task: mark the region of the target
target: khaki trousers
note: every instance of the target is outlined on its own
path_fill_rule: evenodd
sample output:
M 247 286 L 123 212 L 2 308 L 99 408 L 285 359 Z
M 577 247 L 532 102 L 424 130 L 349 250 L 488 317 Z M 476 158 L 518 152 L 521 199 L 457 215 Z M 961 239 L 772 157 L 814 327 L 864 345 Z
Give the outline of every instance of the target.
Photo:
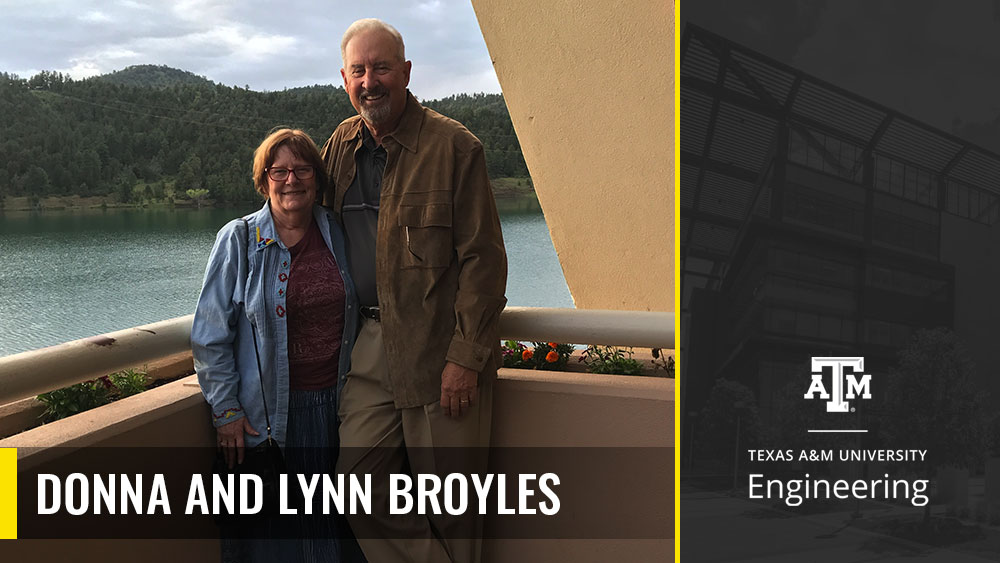
M 389 515 L 389 474 L 437 474 L 442 480 L 450 473 L 485 473 L 492 407 L 491 385 L 480 386 L 479 401 L 458 419 L 449 418 L 443 412 L 438 401 L 418 407 L 398 409 L 394 406 L 392 389 L 387 370 L 381 324 L 365 317 L 352 356 L 352 367 L 340 399 L 340 429 L 341 451 L 337 466 L 338 473 L 372 474 L 372 515 L 347 516 L 369 563 L 413 562 L 478 563 L 481 558 L 482 521 L 473 490 L 465 515 L 459 517 L 450 515 L 416 514 L 417 479 L 413 480 L 414 509 L 409 514 Z

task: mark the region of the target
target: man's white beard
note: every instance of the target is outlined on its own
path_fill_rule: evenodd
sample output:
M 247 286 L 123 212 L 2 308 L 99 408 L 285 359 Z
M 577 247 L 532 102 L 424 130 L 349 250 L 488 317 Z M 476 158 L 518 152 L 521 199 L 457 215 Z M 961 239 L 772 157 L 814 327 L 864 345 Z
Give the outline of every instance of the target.
M 387 120 L 391 111 L 391 106 L 388 100 L 383 103 L 375 106 L 371 106 L 362 104 L 359 113 L 366 122 L 374 124 L 380 124 Z

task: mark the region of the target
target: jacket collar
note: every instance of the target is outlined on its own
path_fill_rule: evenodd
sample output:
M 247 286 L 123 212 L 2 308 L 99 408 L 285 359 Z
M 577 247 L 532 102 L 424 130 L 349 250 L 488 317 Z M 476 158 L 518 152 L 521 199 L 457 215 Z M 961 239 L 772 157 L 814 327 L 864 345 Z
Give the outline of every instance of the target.
M 276 244 L 285 249 L 284 245 L 277 236 L 269 204 L 269 199 L 264 204 L 261 209 L 247 217 L 250 230 L 250 243 L 258 252 L 272 244 Z M 329 209 L 319 205 L 313 205 L 313 212 L 314 219 L 320 225 L 322 231 L 323 220 L 329 218 Z
M 270 211 L 269 200 L 266 200 L 261 209 L 254 213 L 249 217 L 250 239 L 250 243 L 257 251 L 261 251 L 268 246 L 276 243 L 280 244 L 274 225 L 272 216 Z
M 394 131 L 385 136 L 391 137 L 407 150 L 414 153 L 417 151 L 419 136 L 423 120 L 423 107 L 407 89 L 407 100 L 403 114 L 397 127 Z M 345 137 L 345 141 L 354 141 L 361 142 L 363 119 L 359 115 L 352 127 L 349 134 Z

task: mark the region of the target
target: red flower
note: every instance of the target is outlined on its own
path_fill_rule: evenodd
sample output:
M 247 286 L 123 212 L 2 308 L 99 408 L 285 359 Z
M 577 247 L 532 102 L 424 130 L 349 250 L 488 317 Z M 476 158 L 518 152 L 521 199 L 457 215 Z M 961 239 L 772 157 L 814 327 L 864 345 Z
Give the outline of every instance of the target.
M 559 358 L 559 354 L 554 350 L 550 350 L 547 354 L 545 358 L 546 362 L 551 363 L 555 363 Z
M 522 360 L 525 361 L 532 359 L 533 355 L 533 350 L 529 349 L 525 349 L 522 353 Z
M 555 349 L 558 345 L 557 343 L 553 342 L 549 342 L 548 345 L 550 348 Z

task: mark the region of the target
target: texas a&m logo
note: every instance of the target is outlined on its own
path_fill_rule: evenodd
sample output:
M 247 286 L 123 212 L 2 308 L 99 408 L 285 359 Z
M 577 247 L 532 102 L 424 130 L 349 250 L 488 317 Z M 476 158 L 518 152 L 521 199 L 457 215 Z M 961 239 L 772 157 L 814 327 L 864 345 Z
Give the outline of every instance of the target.
M 812 378 L 810 386 L 804 396 L 805 399 L 813 399 L 817 397 L 827 400 L 827 412 L 850 412 L 854 410 L 846 400 L 860 397 L 864 399 L 871 399 L 870 384 L 872 375 L 863 373 L 864 369 L 864 357 L 812 357 Z M 824 370 L 827 366 L 831 369 L 832 375 L 829 389 L 824 383 Z M 846 368 L 851 368 L 851 373 L 846 373 Z

